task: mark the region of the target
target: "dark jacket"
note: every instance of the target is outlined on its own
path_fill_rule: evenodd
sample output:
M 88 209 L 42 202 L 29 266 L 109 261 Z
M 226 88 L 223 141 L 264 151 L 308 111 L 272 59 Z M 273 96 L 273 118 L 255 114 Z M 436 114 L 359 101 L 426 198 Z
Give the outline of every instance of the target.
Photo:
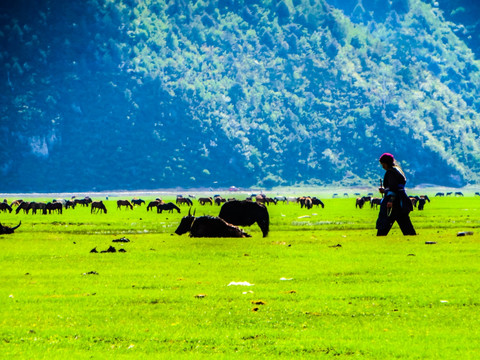
M 379 215 L 377 221 L 376 228 L 379 229 L 390 227 L 397 218 L 403 214 L 407 214 L 413 210 L 413 206 L 411 201 L 405 191 L 406 178 L 402 171 L 397 167 L 393 167 L 387 170 L 386 170 L 383 182 L 383 186 L 385 190 L 383 199 L 381 200 Z M 393 202 L 391 212 L 387 208 L 387 202 Z
M 385 189 L 385 195 L 382 202 L 393 202 L 393 207 L 397 209 L 401 209 L 401 212 L 408 213 L 413 210 L 413 206 L 408 196 L 405 191 L 406 178 L 402 171 L 397 167 L 392 167 L 386 171 L 384 176 L 383 185 Z

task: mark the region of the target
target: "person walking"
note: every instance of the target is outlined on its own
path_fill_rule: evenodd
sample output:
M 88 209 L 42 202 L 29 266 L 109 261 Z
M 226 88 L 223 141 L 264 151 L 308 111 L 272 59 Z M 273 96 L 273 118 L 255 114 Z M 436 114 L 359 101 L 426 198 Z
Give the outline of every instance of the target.
M 383 153 L 379 160 L 381 165 L 385 171 L 383 182 L 378 191 L 384 195 L 380 204 L 380 209 L 376 224 L 377 236 L 386 236 L 395 222 L 396 221 L 404 235 L 416 235 L 416 232 L 410 219 L 409 214 L 413 209 L 412 203 L 405 190 L 406 178 L 404 173 L 395 160 L 393 155 L 389 153 Z

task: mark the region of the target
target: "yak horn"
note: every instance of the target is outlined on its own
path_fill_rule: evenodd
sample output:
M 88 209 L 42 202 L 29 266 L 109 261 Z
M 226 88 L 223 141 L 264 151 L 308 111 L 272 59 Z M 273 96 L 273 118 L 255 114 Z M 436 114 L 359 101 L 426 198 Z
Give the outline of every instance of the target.
M 20 223 L 16 226 L 11 229 L 14 230 L 18 228 L 21 224 L 21 220 Z
M 189 208 L 188 216 L 190 217 L 191 215 L 191 209 Z

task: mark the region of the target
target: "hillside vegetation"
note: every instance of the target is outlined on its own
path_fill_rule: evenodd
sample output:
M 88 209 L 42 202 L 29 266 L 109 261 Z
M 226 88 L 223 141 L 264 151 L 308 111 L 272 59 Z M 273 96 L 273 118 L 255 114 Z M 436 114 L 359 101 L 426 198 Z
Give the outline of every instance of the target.
M 4 191 L 58 191 L 181 187 L 264 186 L 299 184 L 331 184 L 354 185 L 376 183 L 382 174 L 377 159 L 385 150 L 396 154 L 408 174 L 410 184 L 431 183 L 456 186 L 480 182 L 480 63 L 478 59 L 479 36 L 471 35 L 478 26 L 478 6 L 465 1 L 441 2 L 413 0 L 374 1 L 306 0 L 167 0 L 87 0 L 79 2 L 21 0 L 0 5 L 0 140 L 0 173 Z

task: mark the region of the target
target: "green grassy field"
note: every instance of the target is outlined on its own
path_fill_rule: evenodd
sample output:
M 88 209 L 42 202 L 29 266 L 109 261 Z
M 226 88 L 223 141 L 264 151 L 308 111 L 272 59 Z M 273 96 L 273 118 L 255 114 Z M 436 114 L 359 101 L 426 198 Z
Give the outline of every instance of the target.
M 173 234 L 181 218 L 189 211 L 183 206 L 181 214 L 147 212 L 145 205 L 132 210 L 117 210 L 113 199 L 106 201 L 108 214 L 90 214 L 90 208 L 68 209 L 61 215 L 33 215 L 0 213 L 0 223 L 11 226 L 23 222 L 14 234 L 0 236 L 0 355 L 7 359 L 106 358 L 150 359 L 155 358 L 353 358 L 376 359 L 477 359 L 480 348 L 480 302 L 479 197 L 451 198 L 432 198 L 423 211 L 415 211 L 410 215 L 419 235 L 403 237 L 396 224 L 387 237 L 376 238 L 374 226 L 378 211 L 368 208 L 356 209 L 354 199 L 323 199 L 326 207 L 306 210 L 295 204 L 269 206 L 271 229 L 269 236 L 264 239 L 257 225 L 244 229 L 253 237 L 242 239 L 193 238 Z M 200 206 L 195 202 L 196 215 L 219 215 L 217 206 Z M 126 252 L 100 253 L 111 245 Z M 457 237 L 458 231 L 474 231 L 473 236 Z M 112 243 L 120 237 L 128 238 L 130 243 Z M 253 286 L 229 285 L 232 282 L 248 282 Z M 89 252 L 96 247 L 99 253 Z

